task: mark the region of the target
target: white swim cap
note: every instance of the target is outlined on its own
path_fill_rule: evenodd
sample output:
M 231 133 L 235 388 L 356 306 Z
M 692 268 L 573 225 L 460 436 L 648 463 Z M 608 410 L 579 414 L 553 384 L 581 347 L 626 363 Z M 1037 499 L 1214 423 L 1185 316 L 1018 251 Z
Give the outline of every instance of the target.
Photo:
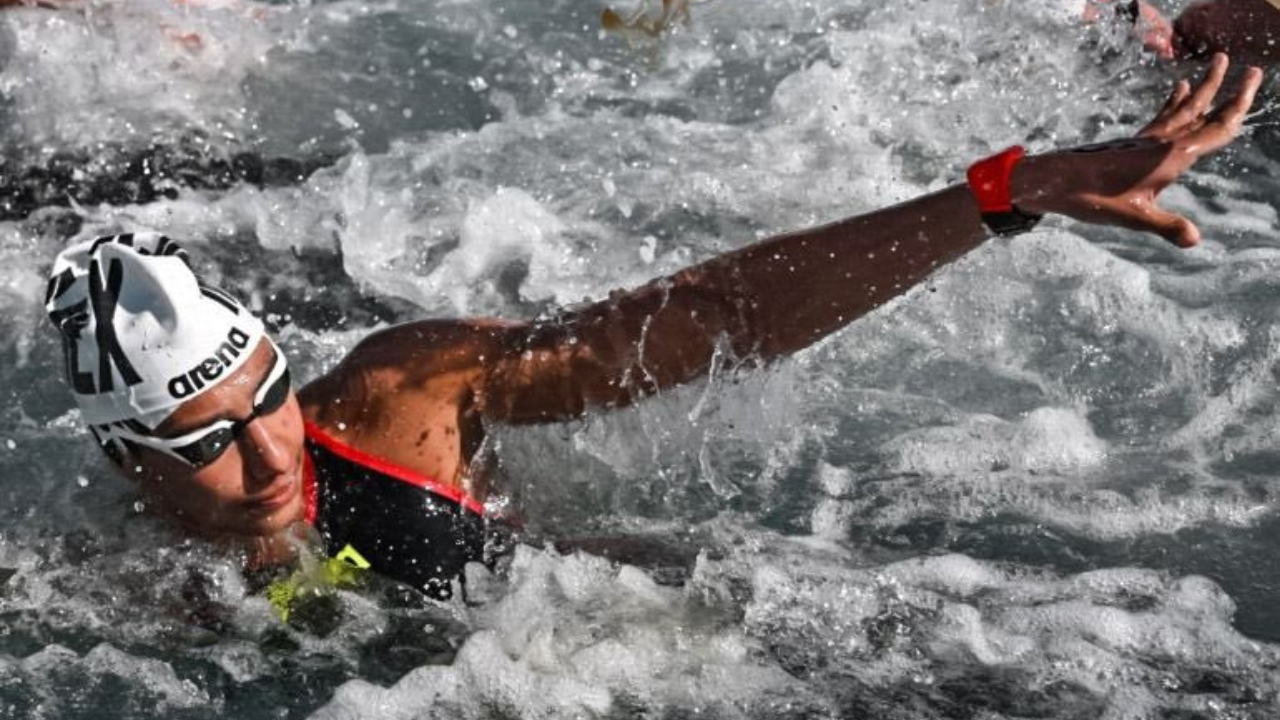
M 57 256 L 46 294 L 46 311 L 63 338 L 67 378 L 86 423 L 97 425 L 134 420 L 153 430 L 182 403 L 203 393 L 246 362 L 265 333 L 262 323 L 226 292 L 200 285 L 181 246 L 162 235 L 151 233 L 102 237 L 71 246 Z

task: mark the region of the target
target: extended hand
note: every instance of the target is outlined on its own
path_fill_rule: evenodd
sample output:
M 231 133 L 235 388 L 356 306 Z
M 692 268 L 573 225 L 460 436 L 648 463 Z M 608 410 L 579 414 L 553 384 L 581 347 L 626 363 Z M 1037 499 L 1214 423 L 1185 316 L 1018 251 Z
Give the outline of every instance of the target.
M 1225 55 L 1215 55 L 1205 77 L 1195 88 L 1185 81 L 1179 82 L 1156 117 L 1133 138 L 1079 147 L 1027 158 L 1016 169 L 1012 179 L 1014 203 L 1022 210 L 1034 213 L 1055 212 L 1083 221 L 1155 233 L 1182 248 L 1194 246 L 1201 240 L 1198 228 L 1187 218 L 1159 207 L 1155 198 L 1195 162 L 1229 144 L 1237 136 L 1263 77 L 1259 68 L 1249 68 L 1236 95 L 1216 109 L 1212 108 L 1229 64 Z

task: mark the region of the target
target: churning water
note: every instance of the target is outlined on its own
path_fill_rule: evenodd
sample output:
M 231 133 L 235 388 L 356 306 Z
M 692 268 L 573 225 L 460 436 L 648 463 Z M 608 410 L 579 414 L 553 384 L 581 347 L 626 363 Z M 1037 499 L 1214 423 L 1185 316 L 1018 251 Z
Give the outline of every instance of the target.
M 248 299 L 274 327 L 302 379 L 317 376 L 372 327 L 427 316 L 531 316 L 648 279 L 758 237 L 882 206 L 953 183 L 968 161 L 1016 141 L 1041 149 L 1132 132 L 1176 78 L 1196 69 L 1152 64 L 1112 26 L 1081 27 L 1062 0 L 718 0 L 694 5 L 663 34 L 602 29 L 600 0 L 407 0 L 265 3 L 236 0 L 89 0 L 59 11 L 23 8 L 0 14 L 0 392 L 0 716 L 7 718 L 1074 718 L 1270 718 L 1280 715 L 1280 270 L 1271 90 L 1236 148 L 1198 167 L 1165 201 L 1202 223 L 1204 247 L 1181 253 L 1153 239 L 1056 220 L 1021 238 L 990 244 L 846 331 L 774 367 L 696 384 L 630 409 L 560 426 L 494 432 L 509 504 L 525 518 L 531 539 L 499 574 L 473 573 L 468 601 L 438 606 L 384 584 L 333 593 L 286 626 L 232 557 L 168 534 L 92 449 L 62 386 L 59 347 L 40 310 L 46 269 L 61 246 L 94 234 L 149 228 L 185 240 L 208 277 Z M 557 552 L 555 540 L 596 551 Z

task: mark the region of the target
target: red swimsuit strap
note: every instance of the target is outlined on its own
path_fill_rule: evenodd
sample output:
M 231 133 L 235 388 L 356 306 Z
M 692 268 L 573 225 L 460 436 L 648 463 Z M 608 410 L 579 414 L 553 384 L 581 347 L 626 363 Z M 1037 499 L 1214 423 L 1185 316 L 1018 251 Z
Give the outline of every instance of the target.
M 459 505 L 480 515 L 484 514 L 484 505 L 460 489 L 446 484 L 422 474 L 352 447 L 327 434 L 317 425 L 308 420 L 303 420 L 306 437 L 338 456 L 347 460 L 450 500 Z M 304 468 L 304 476 L 307 489 L 307 512 L 309 523 L 315 520 L 315 484 L 314 469 L 308 456 Z
M 305 501 L 305 520 L 307 524 L 314 526 L 318 512 L 317 495 L 317 489 L 314 466 L 309 453 L 303 452 L 303 486 Z

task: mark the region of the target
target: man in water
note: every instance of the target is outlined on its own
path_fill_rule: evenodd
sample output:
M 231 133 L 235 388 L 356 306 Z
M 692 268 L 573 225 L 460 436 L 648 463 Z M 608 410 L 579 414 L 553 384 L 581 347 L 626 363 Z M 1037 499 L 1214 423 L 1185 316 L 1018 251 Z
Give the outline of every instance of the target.
M 1134 23 L 1147 48 L 1164 58 L 1203 58 L 1221 52 L 1241 60 L 1258 63 L 1273 63 L 1280 60 L 1280 0 L 1197 0 L 1171 22 L 1152 3 L 1145 0 L 1085 0 L 1084 19 L 1091 23 L 1111 8 Z M 658 34 L 688 15 L 687 3 L 668 1 L 662 3 L 662 13 L 656 20 L 648 17 L 643 7 L 625 19 L 612 10 L 606 10 L 602 21 L 605 29 Z M 77 4 L 77 0 L 0 0 L 0 8 L 15 6 L 54 8 Z M 175 34 L 174 39 L 198 43 L 198 37 L 193 34 Z
M 1164 59 L 1184 59 L 1205 58 L 1220 52 L 1240 60 L 1263 64 L 1280 62 L 1280 0 L 1199 0 L 1191 4 L 1171 22 L 1153 4 L 1143 0 L 1086 0 L 1084 18 L 1086 22 L 1094 22 L 1110 9 L 1135 25 L 1136 32 L 1148 49 Z
M 1250 67 L 1238 92 L 1216 110 L 1212 107 L 1229 63 L 1218 55 L 1197 87 L 1180 82 L 1154 120 L 1131 139 L 1030 156 L 1015 148 L 973 165 L 967 182 L 884 210 L 761 241 L 644 285 L 542 321 L 426 320 L 384 329 L 364 339 L 329 373 L 292 392 L 286 360 L 255 317 L 223 291 L 200 285 L 179 246 L 160 235 L 122 235 L 79 243 L 58 255 L 45 304 L 64 341 L 67 375 L 84 420 L 115 466 L 138 485 L 153 507 L 199 536 L 247 544 L 264 562 L 288 558 L 300 528 L 315 527 L 327 552 L 442 597 L 468 561 L 487 560 L 483 491 L 468 470 L 488 423 L 549 423 L 627 405 L 667 387 L 702 377 L 714 363 L 733 365 L 768 362 L 802 349 L 894 298 L 994 236 L 1024 231 L 1046 212 L 1158 234 L 1181 248 L 1196 245 L 1200 232 L 1188 219 L 1158 207 L 1155 197 L 1197 160 L 1225 146 L 1237 135 L 1263 76 Z

